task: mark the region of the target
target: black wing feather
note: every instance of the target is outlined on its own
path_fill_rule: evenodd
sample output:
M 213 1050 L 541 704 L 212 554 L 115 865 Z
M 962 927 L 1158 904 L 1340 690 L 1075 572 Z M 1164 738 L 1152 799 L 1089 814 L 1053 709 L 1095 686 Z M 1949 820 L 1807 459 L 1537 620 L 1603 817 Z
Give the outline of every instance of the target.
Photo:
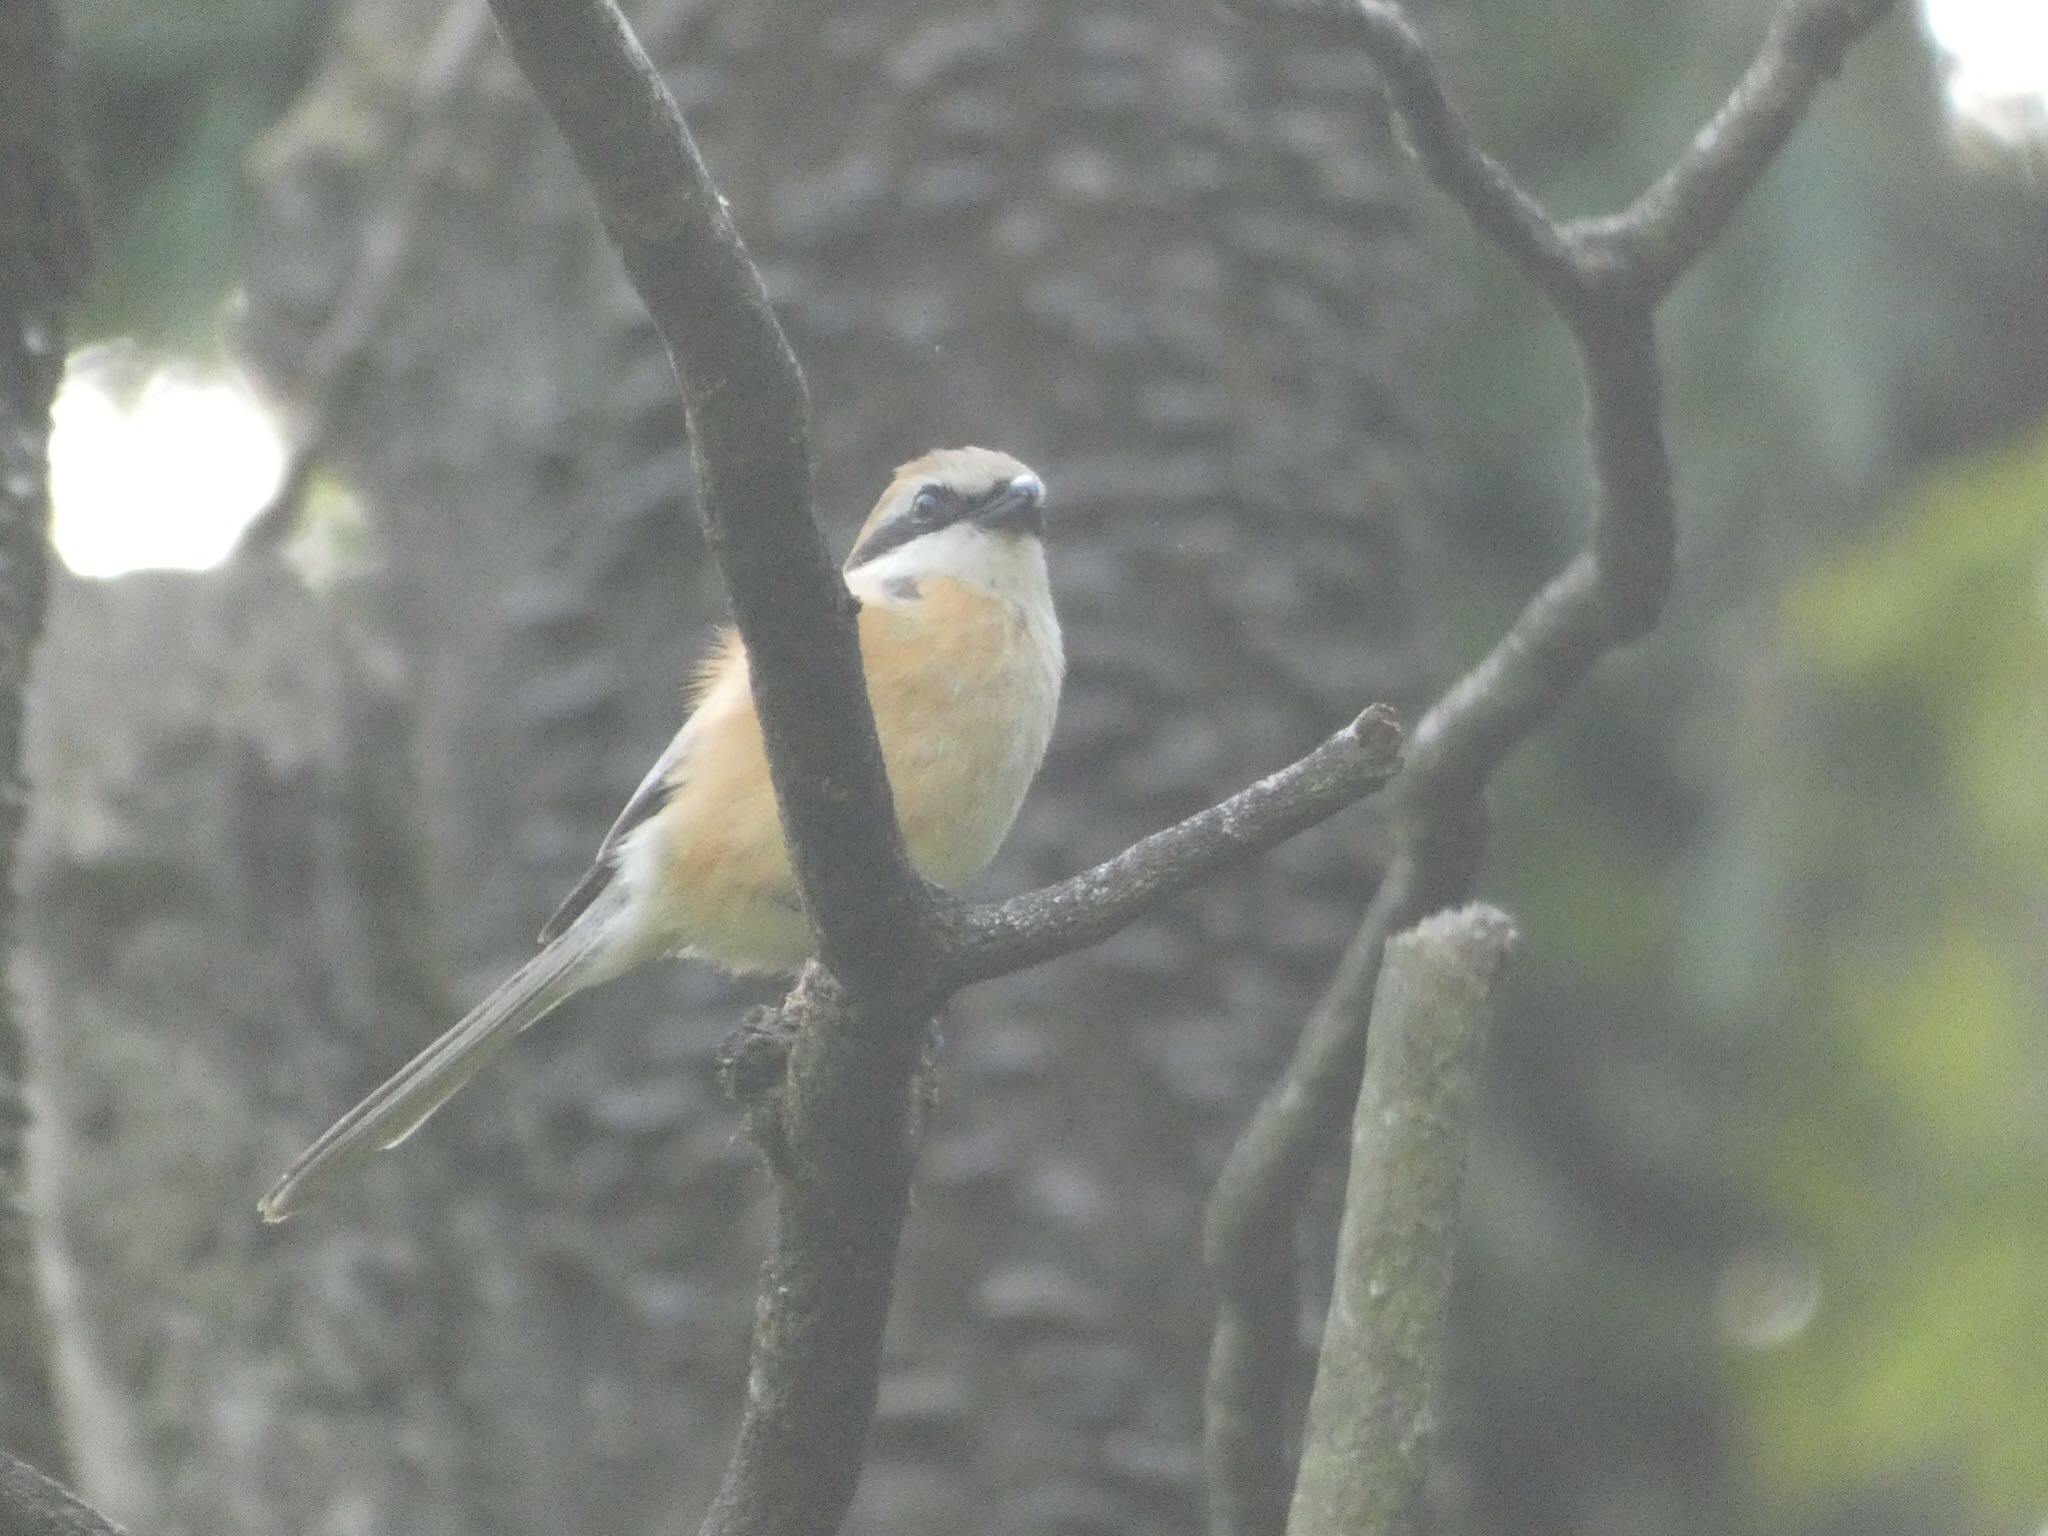
M 679 754 L 680 739 L 664 752 L 638 786 L 606 834 L 590 868 L 541 929 L 538 941 L 545 946 L 561 935 L 597 900 L 616 874 L 616 858 L 624 838 L 666 806 L 678 787 L 669 772 Z

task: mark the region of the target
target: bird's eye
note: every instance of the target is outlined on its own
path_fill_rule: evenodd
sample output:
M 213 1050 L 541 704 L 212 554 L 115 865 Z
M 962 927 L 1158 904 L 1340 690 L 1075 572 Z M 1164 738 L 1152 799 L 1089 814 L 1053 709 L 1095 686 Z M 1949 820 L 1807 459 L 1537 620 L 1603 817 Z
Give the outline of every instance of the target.
M 938 514 L 940 507 L 940 498 L 936 490 L 928 487 L 920 491 L 914 499 L 911 508 L 912 515 L 920 520 L 930 520 Z

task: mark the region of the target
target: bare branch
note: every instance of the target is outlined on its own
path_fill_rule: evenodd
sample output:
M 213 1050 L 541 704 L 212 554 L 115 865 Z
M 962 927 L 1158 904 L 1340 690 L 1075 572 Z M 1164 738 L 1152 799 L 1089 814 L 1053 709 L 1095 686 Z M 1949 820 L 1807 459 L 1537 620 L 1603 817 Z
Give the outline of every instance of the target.
M 1240 6 L 1254 13 L 1326 23 L 1366 48 L 1383 79 L 1410 146 L 1432 181 L 1455 200 L 1478 230 L 1560 305 L 1574 301 L 1583 284 L 1577 256 L 1555 220 L 1516 182 L 1508 170 L 1479 147 L 1449 101 L 1426 43 L 1400 6 L 1374 0 L 1239 0 Z
M 125 1536 L 124 1530 L 65 1489 L 4 1449 L 0 1449 L 0 1529 L 12 1536 Z
M 898 1239 L 908 1205 L 911 1088 L 931 1007 L 938 1001 L 924 949 L 935 927 L 925 885 L 912 873 L 894 812 L 859 661 L 854 605 L 812 516 L 806 387 L 756 271 L 671 96 L 612 0 L 490 0 L 513 55 L 562 132 L 594 194 L 607 231 L 671 356 L 683 396 L 706 540 L 732 598 L 792 864 L 828 975 L 815 971 L 783 1007 L 792 1038 L 784 1079 L 750 1117 L 773 1125 L 777 1232 L 757 1310 L 748 1398 L 726 1473 L 703 1526 L 707 1536 L 825 1536 L 839 1527 L 856 1489 L 873 1407 Z
M 1287 1452 L 1294 1416 L 1300 1280 L 1294 1235 L 1297 1212 L 1292 1202 L 1272 1198 L 1271 1191 L 1306 1183 L 1323 1148 L 1297 1133 L 1301 1124 L 1319 1124 L 1344 1113 L 1343 1095 L 1361 1070 L 1362 1034 L 1349 1028 L 1342 1012 L 1352 994 L 1372 987 L 1386 935 L 1413 901 L 1415 861 L 1402 855 L 1386 871 L 1367 917 L 1304 1029 L 1282 1089 L 1267 1095 L 1235 1146 L 1207 1206 L 1203 1250 L 1217 1287 L 1218 1307 L 1205 1388 L 1204 1437 L 1209 1472 L 1210 1530 L 1219 1533 L 1278 1532 L 1284 1525 L 1293 1479 Z M 1331 1102 L 1303 1102 L 1311 1094 Z
M 1468 1142 L 1477 1107 L 1479 1068 L 1490 1024 L 1493 981 L 1516 936 L 1511 921 L 1495 908 L 1476 906 L 1435 915 L 1387 943 L 1372 1010 L 1372 1035 L 1353 1124 L 1352 1158 L 1333 1289 L 1287 1530 L 1288 1536 L 1409 1536 L 1424 1529 L 1422 1495 L 1435 1436 L 1435 1411 Z
M 839 1528 L 858 1482 L 874 1407 L 882 1344 L 915 1152 L 914 1078 L 927 1036 L 924 1020 L 912 1031 L 864 1031 L 833 977 L 814 965 L 756 1044 L 787 1045 L 785 1070 L 735 1084 L 775 1175 L 776 1227 L 758 1304 L 745 1411 L 721 1487 L 702 1525 L 704 1536 L 828 1536 Z
M 1365 48 L 1382 76 L 1408 141 L 1430 179 L 1459 205 L 1477 229 L 1565 313 L 1579 312 L 1584 297 L 1609 282 L 1623 283 L 1645 307 L 1659 301 L 1721 231 L 1740 202 L 1783 148 L 1823 81 L 1838 72 L 1849 48 L 1896 4 L 1896 0 L 1795 0 L 1778 12 L 1749 70 L 1676 163 L 1621 214 L 1561 224 L 1478 144 L 1452 107 L 1426 43 L 1400 6 L 1388 0 L 1235 0 L 1247 12 L 1330 24 Z
M 1681 162 L 1620 218 L 1574 226 L 1561 236 L 1573 277 L 1561 278 L 1549 219 L 1473 141 L 1445 105 L 1425 48 L 1395 6 L 1371 0 L 1264 0 L 1267 10 L 1340 19 L 1380 67 L 1426 172 L 1553 303 L 1575 339 L 1585 383 L 1595 493 L 1589 545 L 1532 598 L 1511 628 L 1417 723 L 1403 770 L 1392 784 L 1397 850 L 1385 882 L 1282 1074 L 1256 1110 L 1211 1198 L 1207 1250 L 1221 1296 L 1208 1388 L 1210 1502 L 1215 1536 L 1277 1536 L 1289 1473 L 1282 1435 L 1238 1433 L 1256 1406 L 1283 1400 L 1296 1363 L 1291 1321 L 1298 1302 L 1292 1274 L 1276 1278 L 1271 1253 L 1291 1243 L 1308 1174 L 1336 1143 L 1354 1098 L 1384 935 L 1425 910 L 1462 898 L 1478 860 L 1480 798 L 1495 767 L 1615 647 L 1652 629 L 1668 597 L 1677 529 L 1653 326 L 1654 304 L 1722 228 L 1737 202 L 1780 150 L 1823 76 L 1836 69 L 1846 48 L 1888 8 L 1887 0 L 1795 0 L 1778 16 L 1753 67 Z
M 1401 731 L 1390 708 L 1376 704 L 1304 757 L 1219 803 L 1145 839 L 1082 874 L 998 904 L 965 907 L 950 916 L 944 952 L 951 987 L 1008 974 L 1100 942 L 1164 902 L 1227 867 L 1257 855 L 1360 800 L 1393 777 L 1399 766 Z
M 1590 255 L 1605 267 L 1626 271 L 1630 287 L 1646 301 L 1660 299 L 1720 233 L 1737 205 L 1780 153 L 1822 83 L 1839 71 L 1848 49 L 1894 6 L 1895 0 L 1809 0 L 1780 10 L 1747 74 L 1677 162 L 1621 214 L 1572 229 Z

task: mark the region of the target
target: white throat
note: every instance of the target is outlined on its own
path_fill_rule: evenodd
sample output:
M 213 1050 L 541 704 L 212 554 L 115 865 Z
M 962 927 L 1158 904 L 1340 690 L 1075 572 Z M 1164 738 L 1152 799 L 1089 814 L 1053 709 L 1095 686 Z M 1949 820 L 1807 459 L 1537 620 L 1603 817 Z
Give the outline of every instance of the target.
M 982 588 L 994 596 L 1029 609 L 1051 604 L 1043 544 L 1038 538 L 995 534 L 965 521 L 922 536 L 857 567 L 852 576 L 856 587 L 884 588 L 892 580 L 939 576 L 951 578 Z

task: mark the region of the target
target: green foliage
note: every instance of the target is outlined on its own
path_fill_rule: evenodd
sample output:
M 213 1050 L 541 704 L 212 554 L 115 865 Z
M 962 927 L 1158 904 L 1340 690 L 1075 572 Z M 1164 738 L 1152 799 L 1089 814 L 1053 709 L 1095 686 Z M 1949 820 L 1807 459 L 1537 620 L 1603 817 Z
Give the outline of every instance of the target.
M 1793 930 L 1775 1004 L 1790 1069 L 1757 1170 L 1767 1203 L 1818 1264 L 1822 1298 L 1811 1327 L 1781 1348 L 1746 1358 L 1738 1368 L 1755 1476 L 1780 1512 L 1826 1507 L 1908 1479 L 1945 1485 L 1985 1528 L 2017 1530 L 2041 1519 L 2048 1483 L 2048 979 L 2042 940 L 2048 881 L 2048 430 L 2029 443 L 1951 467 L 1911 495 L 1877 538 L 1820 568 L 1788 594 L 1782 633 L 1794 661 L 1798 727 L 1774 752 L 1775 790 L 1794 811 L 1784 871 Z

